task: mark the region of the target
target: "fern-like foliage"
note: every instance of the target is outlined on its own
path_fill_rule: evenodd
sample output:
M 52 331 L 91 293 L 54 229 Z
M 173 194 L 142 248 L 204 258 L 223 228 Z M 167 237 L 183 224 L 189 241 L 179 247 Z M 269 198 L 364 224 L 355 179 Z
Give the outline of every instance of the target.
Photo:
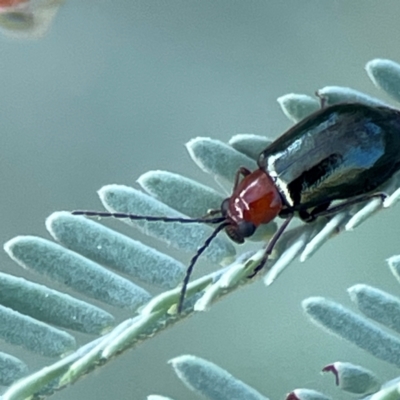
M 69 385 L 141 342 L 152 338 L 155 334 L 198 311 L 205 311 L 216 301 L 242 286 L 255 282 L 247 277 L 263 256 L 264 250 L 235 256 L 236 248 L 221 234 L 203 254 L 213 263 L 226 266 L 210 274 L 190 282 L 182 314 L 175 313 L 180 291 L 179 285 L 185 273 L 185 266 L 172 258 L 110 229 L 97 222 L 65 212 L 56 212 L 47 219 L 46 225 L 55 242 L 32 236 L 18 236 L 5 244 L 5 250 L 15 262 L 102 303 L 132 310 L 133 317 L 116 326 L 112 315 L 99 308 L 60 292 L 22 279 L 0 273 L 0 338 L 46 356 L 67 356 L 41 370 L 29 373 L 24 363 L 9 355 L 0 354 L 0 383 L 9 387 L 3 395 L 4 399 L 23 399 L 33 395 L 46 396 Z M 152 171 L 141 176 L 138 181 L 145 192 L 121 185 L 109 185 L 99 189 L 99 196 L 105 208 L 111 212 L 177 217 L 198 217 L 206 214 L 210 208 L 219 208 L 224 195 L 190 179 L 165 171 Z M 274 257 L 268 264 L 264 281 L 270 285 L 297 256 L 303 262 L 331 237 L 341 231 L 353 229 L 376 211 L 393 205 L 400 198 L 400 178 L 396 175 L 381 189 L 391 194 L 383 203 L 378 199 L 342 211 L 328 221 L 321 218 L 314 223 L 303 225 L 286 232 L 278 243 Z M 399 366 L 400 340 L 384 332 L 366 318 L 322 298 L 313 298 L 303 301 L 304 312 L 316 323 L 359 346 L 377 357 Z M 232 182 L 238 167 L 256 168 L 257 155 L 269 144 L 269 139 L 254 135 L 235 135 L 228 144 L 210 138 L 195 138 L 187 144 L 190 156 L 201 169 L 222 181 Z M 266 398 L 213 364 L 190 356 L 180 356 L 171 362 L 177 373 L 187 385 L 211 399 L 261 399 Z M 194 253 L 210 234 L 211 228 L 205 225 L 123 220 L 141 231 L 185 252 Z M 349 290 L 351 297 L 366 316 L 395 329 L 397 325 L 399 301 L 371 287 L 354 287 Z M 335 373 L 340 384 L 354 392 L 357 385 L 362 386 L 357 393 L 364 394 L 378 391 L 380 387 L 372 373 L 351 365 L 334 363 L 326 369 Z M 388 60 L 373 60 L 367 64 L 367 71 L 373 82 L 400 101 L 400 65 Z M 285 114 L 293 121 L 298 121 L 318 109 L 319 101 L 312 96 L 289 94 L 277 99 Z M 381 106 L 381 101 L 349 88 L 330 86 L 318 91 L 328 104 L 356 101 Z M 77 349 L 74 337 L 62 329 L 99 335 L 97 339 Z M 311 390 L 303 389 L 291 392 L 290 399 L 327 398 Z M 277 228 L 273 222 L 258 233 L 257 240 L 270 237 Z M 149 284 L 164 289 L 160 295 L 153 297 L 139 283 Z M 393 257 L 390 262 L 393 271 L 397 271 L 398 259 Z M 123 277 L 119 273 L 132 277 L 135 282 Z M 150 399 L 165 398 L 151 395 Z

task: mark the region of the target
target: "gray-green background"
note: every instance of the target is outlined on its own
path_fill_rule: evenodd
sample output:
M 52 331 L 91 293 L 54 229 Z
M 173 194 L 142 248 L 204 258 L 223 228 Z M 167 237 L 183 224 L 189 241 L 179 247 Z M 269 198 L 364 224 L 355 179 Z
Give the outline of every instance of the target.
M 397 1 L 375 2 L 319 1 L 198 1 L 66 0 L 46 38 L 35 41 L 0 39 L 0 181 L 0 239 L 2 243 L 18 234 L 32 234 L 48 237 L 43 221 L 53 211 L 101 207 L 95 192 L 106 183 L 134 184 L 138 176 L 150 169 L 165 169 L 178 172 L 212 185 L 212 179 L 199 171 L 189 159 L 183 144 L 195 136 L 209 136 L 226 141 L 235 133 L 251 132 L 276 137 L 289 126 L 275 101 L 278 96 L 290 92 L 311 94 L 324 85 L 344 85 L 378 95 L 363 70 L 365 63 L 375 57 L 388 58 L 400 62 L 400 5 Z M 176 378 L 166 362 L 171 358 L 183 354 L 193 354 L 213 361 L 273 399 L 283 398 L 285 393 L 297 387 L 330 388 L 337 399 L 332 376 L 321 376 L 319 371 L 325 364 L 335 361 L 350 361 L 378 371 L 385 380 L 396 376 L 397 370 L 312 326 L 301 313 L 300 301 L 308 296 L 323 295 L 349 304 L 345 289 L 356 283 L 370 283 L 399 295 L 400 289 L 391 277 L 384 259 L 400 251 L 399 206 L 380 214 L 352 233 L 346 233 L 331 241 L 306 263 L 295 262 L 273 286 L 266 288 L 259 282 L 223 300 L 208 313 L 199 314 L 128 353 L 74 386 L 55 395 L 54 399 L 145 399 L 147 394 L 158 393 L 178 399 L 193 398 Z M 0 270 L 48 283 L 43 279 L 23 271 L 3 253 L 0 257 Z M 47 362 L 20 350 L 2 344 L 1 348 L 27 360 L 32 368 Z M 117 223 L 110 223 L 135 237 L 141 237 Z M 181 260 L 186 263 L 190 257 L 182 254 Z M 167 248 L 147 240 L 163 251 Z M 91 339 L 81 336 L 80 344 Z M 127 316 L 110 309 L 122 318 Z

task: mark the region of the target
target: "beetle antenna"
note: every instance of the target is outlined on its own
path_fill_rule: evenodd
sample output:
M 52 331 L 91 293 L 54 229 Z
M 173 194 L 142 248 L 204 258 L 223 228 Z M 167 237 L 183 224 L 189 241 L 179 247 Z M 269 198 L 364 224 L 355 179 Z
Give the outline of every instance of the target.
M 218 233 L 231 223 L 227 222 L 224 222 L 217 226 L 214 230 L 210 236 L 206 239 L 202 246 L 198 249 L 196 253 L 191 260 L 189 265 L 186 271 L 186 274 L 182 282 L 182 288 L 180 294 L 178 305 L 178 315 L 182 312 L 185 296 L 187 289 L 188 284 L 195 265 L 198 259 L 204 251 L 208 248 L 212 241 L 218 234 Z M 226 219 L 224 217 L 223 221 Z
M 191 223 L 206 223 L 217 224 L 222 222 L 227 219 L 224 217 L 218 217 L 210 218 L 206 216 L 198 218 L 167 217 L 150 216 L 146 216 L 126 213 L 122 213 L 102 212 L 86 210 L 76 210 L 71 212 L 72 215 L 81 215 L 91 217 L 112 217 L 118 219 L 125 219 L 125 218 L 133 220 L 143 220 L 151 222 L 168 222 Z
M 182 287 L 178 304 L 178 313 L 181 313 L 186 292 L 189 281 L 195 265 L 198 259 L 201 255 L 210 245 L 213 240 L 218 234 L 218 233 L 231 223 L 227 221 L 225 216 L 213 217 L 209 217 L 221 212 L 216 210 L 203 217 L 197 218 L 165 217 L 147 216 L 125 213 L 102 212 L 86 210 L 76 210 L 71 212 L 72 215 L 78 215 L 92 217 L 112 217 L 118 219 L 144 220 L 150 222 L 168 222 L 191 223 L 204 223 L 219 224 L 205 241 L 192 258 L 186 272 L 186 274 L 182 282 Z

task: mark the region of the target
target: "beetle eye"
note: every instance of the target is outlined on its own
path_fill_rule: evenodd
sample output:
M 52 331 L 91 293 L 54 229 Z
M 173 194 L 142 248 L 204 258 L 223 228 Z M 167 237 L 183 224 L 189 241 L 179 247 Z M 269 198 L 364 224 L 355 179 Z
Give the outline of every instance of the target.
M 235 225 L 228 225 L 225 229 L 226 232 L 229 237 L 235 242 L 240 244 L 244 243 L 246 237 L 253 235 L 256 229 L 256 227 L 253 223 L 246 221 L 242 221 Z
M 221 212 L 222 216 L 226 217 L 228 212 L 229 206 L 229 202 L 230 198 L 227 198 L 223 200 L 221 204 Z
M 228 225 L 225 229 L 226 233 L 230 239 L 236 243 L 240 244 L 244 243 L 245 240 L 244 239 L 241 235 L 236 225 Z
M 242 221 L 240 222 L 239 222 L 237 227 L 238 233 L 239 234 L 244 238 L 245 238 L 249 237 L 253 235 L 256 229 L 256 227 L 252 222 L 246 221 Z

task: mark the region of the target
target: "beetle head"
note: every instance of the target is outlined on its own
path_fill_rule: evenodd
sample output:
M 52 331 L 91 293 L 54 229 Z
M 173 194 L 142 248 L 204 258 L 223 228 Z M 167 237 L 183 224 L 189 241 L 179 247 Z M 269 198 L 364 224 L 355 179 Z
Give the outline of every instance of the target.
M 225 229 L 229 237 L 234 241 L 238 243 L 243 243 L 246 238 L 252 236 L 259 225 L 268 223 L 274 219 L 282 209 L 283 206 L 281 196 L 272 178 L 264 170 L 260 168 L 246 176 L 236 187 L 230 197 L 224 200 L 221 206 L 222 214 L 230 224 Z

